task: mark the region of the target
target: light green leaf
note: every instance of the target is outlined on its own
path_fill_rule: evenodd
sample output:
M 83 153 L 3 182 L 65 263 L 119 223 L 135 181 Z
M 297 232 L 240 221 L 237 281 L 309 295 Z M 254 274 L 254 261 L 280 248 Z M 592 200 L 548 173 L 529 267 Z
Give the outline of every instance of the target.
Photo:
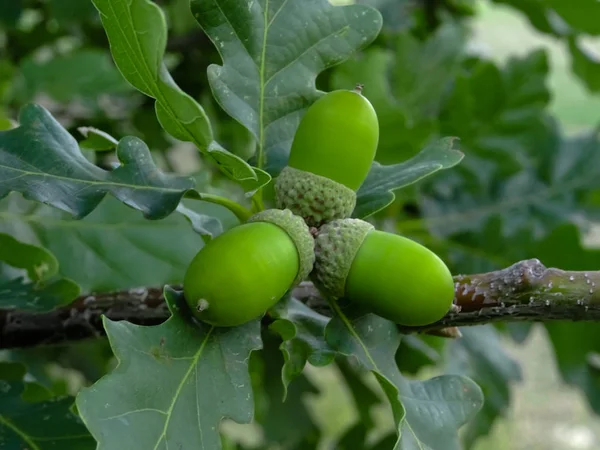
M 77 407 L 89 430 L 99 443 L 96 450 L 111 450 L 119 448 L 166 450 L 175 448 L 205 450 L 217 450 L 221 448 L 219 426 L 222 419 L 228 417 L 239 423 L 247 423 L 253 418 L 253 396 L 248 369 L 249 353 L 261 348 L 260 321 L 256 320 L 242 326 L 229 328 L 217 328 L 203 324 L 192 323 L 187 317 L 183 297 L 167 287 L 165 294 L 172 316 L 161 325 L 144 327 L 125 322 L 114 322 L 105 318 L 104 325 L 114 353 L 119 362 L 117 368 L 90 387 L 81 390 L 76 399 Z
M 365 218 L 381 210 L 393 202 L 395 198 L 393 191 L 414 183 L 440 170 L 455 167 L 464 157 L 463 153 L 453 148 L 454 138 L 448 137 L 439 140 L 423 149 L 418 155 L 405 162 L 393 165 L 385 166 L 375 162 L 372 167 L 365 181 L 357 193 L 357 203 L 352 217 Z
M 254 136 L 258 144 L 257 165 L 263 168 L 269 153 L 269 170 L 275 172 L 286 163 L 293 136 L 303 112 L 322 94 L 315 89 L 315 79 L 320 72 L 346 59 L 359 48 L 367 45 L 376 37 L 381 27 L 381 16 L 377 10 L 360 5 L 333 6 L 326 0 L 252 0 L 244 2 L 228 2 L 221 0 L 191 0 L 192 10 L 197 20 L 215 45 L 223 60 L 223 65 L 210 65 L 208 75 L 215 98 L 227 113 L 245 126 Z
M 270 179 L 266 174 L 255 170 L 242 159 L 226 150 L 214 141 L 210 122 L 203 108 L 194 99 L 179 88 L 167 70 L 163 61 L 167 39 L 167 28 L 164 14 L 158 5 L 148 0 L 92 0 L 100 14 L 101 20 L 109 40 L 114 61 L 126 80 L 137 89 L 146 95 L 156 100 L 155 107 L 157 117 L 162 127 L 170 134 L 180 140 L 193 143 L 206 155 L 212 158 L 223 172 L 234 180 L 243 181 L 246 189 L 251 190 L 258 189 L 265 181 Z

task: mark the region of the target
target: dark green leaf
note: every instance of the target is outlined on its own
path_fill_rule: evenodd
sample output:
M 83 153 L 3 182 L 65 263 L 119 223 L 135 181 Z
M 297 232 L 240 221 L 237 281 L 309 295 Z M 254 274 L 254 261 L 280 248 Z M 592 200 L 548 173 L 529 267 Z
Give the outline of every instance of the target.
M 336 89 L 343 89 L 359 80 L 364 86 L 363 94 L 372 104 L 377 113 L 379 125 L 379 139 L 376 156 L 376 160 L 383 164 L 393 164 L 407 159 L 416 155 L 426 143 L 434 129 L 434 122 L 431 118 L 413 117 L 413 112 L 401 106 L 393 94 L 392 81 L 387 75 L 395 66 L 395 56 L 392 50 L 385 50 L 378 48 L 373 48 L 342 64 L 333 70 L 331 82 L 332 87 Z
M 112 150 L 116 148 L 118 144 L 118 140 L 105 132 L 92 127 L 79 127 L 78 131 L 86 138 L 78 144 L 83 148 L 99 151 L 103 151 Z
M 49 311 L 57 307 L 68 304 L 76 298 L 80 293 L 80 289 L 78 285 L 69 279 L 61 278 L 55 278 L 48 281 L 35 283 L 27 282 L 22 278 L 17 278 L 7 281 L 0 281 L 0 309 L 17 309 L 23 311 L 42 312 Z
M 553 8 L 556 13 L 561 17 L 572 27 L 584 33 L 594 35 L 600 35 L 600 23 L 597 19 L 600 15 L 600 3 L 592 0 L 570 0 L 566 2 L 562 0 L 543 0 L 544 3 Z
M 276 304 L 269 312 L 270 316 L 276 319 L 269 327 L 279 334 L 283 340 L 280 348 L 285 359 L 282 369 L 281 376 L 284 388 L 283 398 L 286 399 L 288 384 L 302 372 L 308 360 L 313 366 L 325 366 L 331 363 L 335 357 L 335 353 L 325 341 L 324 332 L 329 319 L 313 310 L 294 298 L 286 297 Z
M 43 398 L 47 395 L 42 395 L 34 394 L 31 387 L 26 393 L 26 385 L 23 380 L 25 373 L 25 368 L 20 364 L 0 362 L 0 444 L 3 449 L 12 450 L 22 449 L 41 450 L 52 450 L 56 449 L 73 450 L 91 450 L 96 448 L 96 443 L 78 417 L 69 410 L 73 403 L 73 398 L 58 398 L 37 402 L 29 401 L 35 398 Z
M 131 87 L 124 81 L 112 63 L 108 52 L 100 50 L 87 49 L 77 51 L 64 55 L 57 55 L 43 62 L 39 62 L 33 58 L 24 60 L 21 65 L 21 74 L 23 78 L 25 91 L 21 102 L 31 101 L 38 93 L 45 93 L 55 100 L 64 103 L 75 100 L 83 99 L 89 102 L 96 102 L 98 96 L 109 94 L 126 94 L 132 91 Z M 78 3 L 92 3 L 80 1 Z
M 414 183 L 440 170 L 450 168 L 459 163 L 465 155 L 461 152 L 453 148 L 454 138 L 444 138 L 428 146 L 417 155 L 404 163 L 384 167 L 375 161 L 365 181 L 357 193 L 357 204 L 352 217 L 365 218 L 381 210 L 393 202 L 395 197 L 393 191 Z
M 346 59 L 355 51 L 371 42 L 377 35 L 381 27 L 381 15 L 374 9 L 358 5 L 334 7 L 325 0 L 286 0 L 242 2 L 226 2 L 222 0 L 191 0 L 194 16 L 215 45 L 223 60 L 223 66 L 211 65 L 207 70 L 214 96 L 225 111 L 252 132 L 258 145 L 257 160 L 261 168 L 268 153 L 277 153 L 269 165 L 271 171 L 276 172 L 282 167 L 274 167 L 273 162 L 280 166 L 284 165 L 298 123 L 305 109 L 322 94 L 315 89 L 315 78 L 323 70 Z
M 507 414 L 511 399 L 510 392 L 511 384 L 522 380 L 522 374 L 519 364 L 504 352 L 497 332 L 491 325 L 481 327 L 465 327 L 461 329 L 463 335 L 461 339 L 454 340 L 448 347 L 448 366 L 446 372 L 466 375 L 472 378 L 483 390 L 485 399 L 482 409 L 467 425 L 463 438 L 467 448 L 472 448 L 476 439 L 489 433 L 494 423 L 498 418 Z
M 554 34 L 561 34 L 565 28 L 569 28 L 558 21 L 556 15 L 543 1 L 535 0 L 492 0 L 496 3 L 507 5 L 519 11 L 526 16 L 532 26 L 543 33 Z
M 248 370 L 249 354 L 261 347 L 259 319 L 235 328 L 217 328 L 190 322 L 185 316 L 187 312 L 181 295 L 167 288 L 165 292 L 172 316 L 159 326 L 143 327 L 124 322 L 114 322 L 106 318 L 103 322 L 113 350 L 120 363 L 115 370 L 88 388 L 82 389 L 77 397 L 77 407 L 88 428 L 99 442 L 98 449 L 133 448 L 148 449 L 191 448 L 202 450 L 220 450 L 219 423 L 226 416 L 240 423 L 248 423 L 253 417 L 253 397 Z
M 77 23 L 91 20 L 94 16 L 95 11 L 92 2 L 89 0 L 49 0 L 49 7 L 53 18 L 65 25 L 72 23 Z
M 320 392 L 303 373 L 298 374 L 293 383 L 288 386 L 281 383 L 285 362 L 284 357 L 285 353 L 280 350 L 281 342 L 276 334 L 265 328 L 262 333 L 263 341 L 263 350 L 255 355 L 260 357 L 261 368 L 258 386 L 254 383 L 254 392 L 257 399 L 257 407 L 256 420 L 261 426 L 267 448 L 271 448 L 273 444 L 286 448 L 311 443 L 313 449 L 320 436 L 320 432 L 304 402 L 307 396 L 314 396 Z
M 68 212 L 77 218 L 84 217 L 94 210 L 106 195 L 110 193 L 129 206 L 142 211 L 147 219 L 160 219 L 166 217 L 176 208 L 185 192 L 195 187 L 192 179 L 163 173 L 154 165 L 148 147 L 136 137 L 124 137 L 117 147 L 117 154 L 122 165 L 111 171 L 102 170 L 91 163 L 82 155 L 74 138 L 41 106 L 29 105 L 22 110 L 20 117 L 21 125 L 16 129 L 0 132 L 0 199 L 12 191 L 22 192 L 27 198 L 45 203 Z
M 59 274 L 78 282 L 83 292 L 101 292 L 145 286 L 159 286 L 169 283 L 181 283 L 187 266 L 203 244 L 202 239 L 180 214 L 174 214 L 160 221 L 146 221 L 138 212 L 109 197 L 104 200 L 90 215 L 81 220 L 73 220 L 66 214 L 56 209 L 23 200 L 21 196 L 13 193 L 0 203 L 0 232 L 11 234 L 23 242 L 44 247 L 54 254 L 60 263 Z M 199 213 L 219 217 L 230 227 L 237 222 L 227 210 L 216 205 L 201 204 L 197 203 L 190 206 Z
M 396 355 L 396 360 L 399 370 L 403 373 L 417 374 L 424 366 L 437 365 L 441 360 L 441 354 L 447 343 L 448 339 L 422 334 L 423 335 L 410 334 L 403 337 Z
M 347 385 L 354 400 L 355 406 L 360 418 L 360 422 L 363 426 L 363 430 L 367 431 L 375 425 L 371 413 L 372 407 L 379 404 L 380 400 L 376 393 L 364 382 L 364 378 L 366 370 L 362 367 L 354 367 L 348 359 L 339 358 L 337 362 L 338 367 Z M 352 432 L 352 434 L 361 432 L 357 430 Z
M 589 91 L 594 92 L 600 91 L 600 57 L 597 55 L 574 37 L 569 37 L 568 42 L 571 58 L 571 66 L 574 73 L 582 80 Z
M 6 309 L 15 308 L 24 311 L 34 311 L 39 312 L 52 310 L 56 307 L 69 303 L 79 295 L 80 291 L 79 286 L 71 280 L 57 276 L 59 265 L 53 254 L 43 248 L 21 242 L 10 235 L 0 232 L 0 260 L 13 267 L 26 270 L 29 280 L 28 282 L 21 277 L 6 281 L 0 281 L 0 308 Z
M 366 449 L 366 443 L 367 437 L 369 430 L 363 422 L 357 422 L 344 433 L 339 440 L 335 445 L 335 450 L 353 450 L 358 448 L 362 449 Z M 388 447 L 391 449 L 394 447 Z
M 30 280 L 37 281 L 47 279 L 52 277 L 58 273 L 58 262 L 52 253 L 43 248 L 20 242 L 11 235 L 0 233 L 0 260 L 15 268 L 25 269 Z
M 16 25 L 19 18 L 23 10 L 23 0 L 12 0 L 8 2 L 2 2 L 0 5 L 0 24 L 9 27 L 13 27 Z
M 459 427 L 472 418 L 482 406 L 483 398 L 481 390 L 475 383 L 466 377 L 449 375 L 434 378 L 424 381 L 409 381 L 401 375 L 395 363 L 394 356 L 400 342 L 400 337 L 395 324 L 371 314 L 351 321 L 340 309 L 327 326 L 326 333 L 327 341 L 342 354 L 355 356 L 364 366 L 373 372 L 390 402 L 398 430 L 398 442 L 395 449 L 431 448 L 433 450 L 451 450 L 460 448 L 457 431 Z
M 544 51 L 538 50 L 520 59 L 513 58 L 508 61 L 505 68 L 501 70 L 491 62 L 479 61 L 473 64 L 471 70 L 457 78 L 454 88 L 446 100 L 443 112 L 440 117 L 442 134 L 448 136 L 458 136 L 461 140 L 461 146 L 468 155 L 474 154 L 497 161 L 506 170 L 514 170 L 521 167 L 523 155 L 536 154 L 540 143 L 539 135 L 546 132 L 545 111 L 551 97 L 546 86 L 546 77 L 548 73 L 548 59 Z
M 177 208 L 176 211 L 184 216 L 191 224 L 195 232 L 201 235 L 205 240 L 212 239 L 223 232 L 223 227 L 221 223 L 217 218 L 204 214 L 199 213 L 187 207 L 180 203 Z
M 246 190 L 252 191 L 269 182 L 270 178 L 265 172 L 252 168 L 244 160 L 229 152 L 213 140 L 213 135 L 210 123 L 203 108 L 194 99 L 179 88 L 166 69 L 163 60 L 167 39 L 167 30 L 165 16 L 159 6 L 149 0 L 93 0 L 94 5 L 99 10 L 103 25 L 109 40 L 114 61 L 126 80 L 144 94 L 155 99 L 156 114 L 161 125 L 166 131 L 179 140 L 193 143 L 206 155 L 211 157 L 225 173 L 233 179 L 242 182 Z

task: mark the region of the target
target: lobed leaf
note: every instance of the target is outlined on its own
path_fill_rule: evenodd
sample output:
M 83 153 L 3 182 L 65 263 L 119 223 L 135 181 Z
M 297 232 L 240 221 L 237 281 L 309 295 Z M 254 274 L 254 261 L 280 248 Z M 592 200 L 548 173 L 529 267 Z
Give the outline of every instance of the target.
M 0 260 L 12 267 L 26 270 L 29 280 L 26 280 L 21 276 L 4 281 L 0 279 L 0 309 L 15 309 L 26 311 L 44 312 L 69 303 L 79 295 L 80 291 L 79 286 L 70 279 L 62 278 L 57 275 L 59 268 L 58 262 L 54 255 L 44 248 L 24 243 L 5 233 L 0 233 Z
M 52 253 L 60 263 L 59 275 L 73 280 L 81 286 L 82 292 L 101 292 L 181 282 L 187 266 L 203 244 L 203 240 L 179 213 L 158 221 L 147 221 L 136 211 L 127 207 L 114 198 L 108 197 L 89 215 L 81 220 L 73 220 L 65 213 L 38 203 L 26 201 L 19 194 L 12 194 L 0 202 L 0 232 L 8 233 L 23 242 L 43 247 Z M 232 214 L 218 206 L 195 202 L 188 206 L 198 213 L 218 219 L 228 228 L 236 222 Z
M 40 386 L 23 381 L 26 373 L 25 367 L 17 363 L 0 362 L 0 443 L 3 449 L 13 449 L 52 450 L 60 448 L 66 450 L 91 450 L 96 448 L 96 443 L 80 420 L 70 409 L 74 399 L 67 397 L 48 398 L 48 393 L 42 391 Z
M 383 209 L 394 201 L 395 197 L 393 191 L 414 183 L 440 170 L 450 168 L 458 164 L 464 157 L 463 153 L 452 148 L 455 138 L 444 138 L 426 147 L 418 155 L 403 163 L 387 166 L 374 162 L 372 167 L 365 181 L 357 193 L 357 203 L 352 215 L 359 218 L 365 218 Z
M 381 27 L 381 15 L 377 10 L 360 5 L 332 6 L 327 0 L 252 0 L 248 2 L 229 2 L 221 0 L 191 0 L 192 11 L 198 22 L 215 45 L 223 60 L 223 65 L 211 65 L 208 69 L 208 76 L 214 96 L 225 111 L 249 130 L 255 138 L 258 146 L 257 165 L 263 167 L 268 155 L 270 172 L 277 172 L 285 165 L 295 131 L 304 112 L 321 94 L 315 87 L 315 79 L 320 72 L 346 59 L 356 50 L 369 44 L 377 35 Z M 355 81 L 347 89 L 354 88 Z
M 401 337 L 393 323 L 371 314 L 351 319 L 338 306 L 336 314 L 326 328 L 326 338 L 330 345 L 343 354 L 354 357 L 374 374 L 391 404 L 398 435 L 394 449 L 426 448 L 434 450 L 459 450 L 458 429 L 475 415 L 483 404 L 483 395 L 481 389 L 471 380 L 463 376 L 449 375 L 440 376 L 424 381 L 409 381 L 402 376 L 397 367 L 394 359 Z
M 211 125 L 203 108 L 192 97 L 181 90 L 168 72 L 163 61 L 167 39 L 167 28 L 164 14 L 158 5 L 148 0 L 92 0 L 98 10 L 109 41 L 113 58 L 118 68 L 127 81 L 144 94 L 155 99 L 155 111 L 161 126 L 174 137 L 180 140 L 194 143 L 202 153 L 211 158 L 228 177 L 241 182 L 246 190 L 254 190 L 269 182 L 270 178 L 265 172 L 251 167 L 242 159 L 228 151 L 214 141 Z
M 104 325 L 114 353 L 118 360 L 118 366 L 92 386 L 81 390 L 76 399 L 77 407 L 89 430 L 98 441 L 98 450 L 120 448 L 143 449 L 193 448 L 200 450 L 215 450 L 221 448 L 219 425 L 223 418 L 228 417 L 239 423 L 247 423 L 253 418 L 253 396 L 248 370 L 249 354 L 261 347 L 259 319 L 239 327 L 219 328 L 191 322 L 184 314 L 186 306 L 181 295 L 166 287 L 165 294 L 172 316 L 161 325 L 144 327 L 125 322 L 114 322 L 105 318 Z
M 270 325 L 270 329 L 278 333 L 283 340 L 280 346 L 284 359 L 281 375 L 284 388 L 283 399 L 287 398 L 287 390 L 290 382 L 302 373 L 307 361 L 314 366 L 321 367 L 329 364 L 334 361 L 335 353 L 329 346 L 325 340 L 324 334 L 329 318 L 317 313 L 301 302 L 291 297 L 286 297 L 280 301 L 269 311 L 269 315 L 276 320 Z
M 139 210 L 149 219 L 162 219 L 174 211 L 185 192 L 195 187 L 192 179 L 163 173 L 154 165 L 148 148 L 139 138 L 129 137 L 122 138 L 117 147 L 117 155 L 122 165 L 111 171 L 106 171 L 89 162 L 81 153 L 76 141 L 42 106 L 28 105 L 20 112 L 20 127 L 6 131 L 0 131 L 0 199 L 12 191 L 21 192 L 26 198 L 44 203 L 68 212 L 77 218 L 85 217 L 94 210 L 108 192 L 129 206 Z
M 448 365 L 445 372 L 466 375 L 475 381 L 482 389 L 485 394 L 485 402 L 480 412 L 467 424 L 463 438 L 467 448 L 472 448 L 478 438 L 489 434 L 493 425 L 498 418 L 507 414 L 511 404 L 510 385 L 523 380 L 519 363 L 509 356 L 502 347 L 497 330 L 492 325 L 479 327 L 467 327 L 461 328 L 462 338 L 451 342 L 448 347 Z

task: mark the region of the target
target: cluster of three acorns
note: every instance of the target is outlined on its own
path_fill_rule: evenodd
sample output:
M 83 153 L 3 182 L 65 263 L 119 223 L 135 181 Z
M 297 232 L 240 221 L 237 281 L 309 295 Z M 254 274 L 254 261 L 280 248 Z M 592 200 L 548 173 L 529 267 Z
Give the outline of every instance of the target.
M 350 218 L 356 203 L 356 192 L 365 180 L 375 155 L 379 137 L 379 127 L 375 111 L 358 86 L 355 90 L 339 90 L 323 95 L 306 111 L 295 134 L 288 163 L 275 181 L 275 195 L 278 209 L 270 209 L 257 213 L 246 222 L 227 231 L 205 245 L 191 262 L 184 279 L 184 294 L 195 318 L 215 326 L 237 326 L 259 317 L 275 304 L 292 288 L 309 277 L 323 295 L 335 301 L 344 299 L 384 318 L 405 326 L 419 326 L 435 322 L 446 314 L 454 299 L 454 285 L 450 271 L 438 256 L 420 244 L 401 236 L 376 230 L 371 224 L 363 220 Z

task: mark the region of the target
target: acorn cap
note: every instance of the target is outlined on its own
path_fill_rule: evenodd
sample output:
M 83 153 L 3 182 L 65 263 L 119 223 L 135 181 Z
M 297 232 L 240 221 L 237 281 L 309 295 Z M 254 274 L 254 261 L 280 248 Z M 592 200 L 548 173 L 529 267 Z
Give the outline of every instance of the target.
M 299 270 L 296 278 L 293 285 L 296 285 L 305 279 L 313 269 L 315 259 L 314 248 L 314 240 L 312 235 L 308 226 L 302 218 L 293 214 L 289 209 L 282 210 L 274 209 L 268 209 L 255 214 L 247 220 L 250 222 L 267 222 L 278 226 L 284 230 L 290 237 L 297 248 L 299 260 Z
M 275 184 L 276 201 L 278 207 L 290 209 L 293 213 L 303 218 L 309 226 L 318 227 L 333 220 L 350 217 L 356 205 L 356 192 L 342 184 L 325 177 L 291 167 L 287 165 L 277 178 Z
M 311 277 L 315 285 L 325 294 L 333 298 L 344 298 L 346 281 L 351 267 L 356 255 L 368 233 L 375 228 L 371 223 L 358 219 L 347 218 L 333 221 L 321 227 L 315 238 L 315 258 L 314 268 Z

